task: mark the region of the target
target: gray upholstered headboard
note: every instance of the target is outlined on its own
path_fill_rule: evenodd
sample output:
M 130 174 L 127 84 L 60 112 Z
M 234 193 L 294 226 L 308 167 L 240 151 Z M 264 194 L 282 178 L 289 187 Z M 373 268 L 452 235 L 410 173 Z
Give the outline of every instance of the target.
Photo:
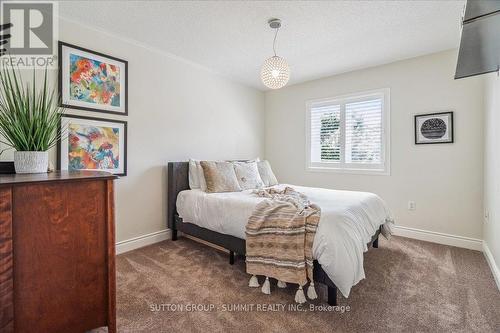
M 171 229 L 174 223 L 174 219 L 176 212 L 176 202 L 178 193 L 185 190 L 189 189 L 189 162 L 168 162 L 168 174 L 167 185 L 168 189 L 167 194 L 167 226 Z
M 245 244 L 244 240 L 233 236 L 212 231 L 186 221 L 176 219 L 176 203 L 179 192 L 189 189 L 189 162 L 168 162 L 168 174 L 167 185 L 168 189 L 167 200 L 167 219 L 168 226 L 172 231 L 172 239 L 177 240 L 177 230 L 197 238 L 222 247 L 236 253 L 243 254 L 246 252 Z

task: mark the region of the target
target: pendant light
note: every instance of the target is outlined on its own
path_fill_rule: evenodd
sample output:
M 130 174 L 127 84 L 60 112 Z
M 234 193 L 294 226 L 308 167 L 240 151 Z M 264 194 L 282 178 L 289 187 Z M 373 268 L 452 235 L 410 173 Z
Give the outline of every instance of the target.
M 275 29 L 275 34 L 273 44 L 273 48 L 274 56 L 271 57 L 265 60 L 261 70 L 261 79 L 264 85 L 269 88 L 273 89 L 277 89 L 281 88 L 285 86 L 289 80 L 290 74 L 290 70 L 288 65 L 285 59 L 281 57 L 276 55 L 276 41 L 278 32 L 281 25 L 281 19 L 272 19 L 268 21 L 269 26 L 273 29 Z

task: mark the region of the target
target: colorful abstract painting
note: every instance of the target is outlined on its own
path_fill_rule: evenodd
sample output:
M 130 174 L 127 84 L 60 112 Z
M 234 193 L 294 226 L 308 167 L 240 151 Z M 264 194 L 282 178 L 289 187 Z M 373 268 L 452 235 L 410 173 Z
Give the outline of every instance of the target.
M 68 170 L 103 170 L 118 169 L 120 162 L 119 150 L 120 136 L 120 128 L 95 126 L 70 123 L 68 126 Z
M 74 54 L 70 54 L 69 58 L 70 64 L 70 73 L 69 77 L 70 83 L 70 99 L 90 103 L 120 107 L 120 68 L 114 65 L 87 58 Z
M 59 71 L 59 90 L 61 97 L 61 106 L 66 108 L 79 109 L 89 111 L 122 115 L 128 115 L 128 62 L 125 60 L 84 48 L 59 41 L 59 55 L 58 59 Z

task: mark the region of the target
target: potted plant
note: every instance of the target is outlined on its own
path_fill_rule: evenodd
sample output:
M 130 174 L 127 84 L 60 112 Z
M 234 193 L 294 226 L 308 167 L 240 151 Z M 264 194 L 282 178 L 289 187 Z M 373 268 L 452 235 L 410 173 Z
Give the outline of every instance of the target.
M 48 86 L 47 79 L 47 70 L 45 70 L 42 89 L 37 87 L 35 69 L 33 73 L 33 83 L 24 85 L 19 70 L 3 68 L 0 71 L 0 135 L 4 144 L 15 149 L 14 156 L 14 162 L 16 173 L 43 173 L 48 171 L 48 150 L 56 145 L 60 137 L 59 128 L 61 118 L 64 110 L 58 106 L 55 89 Z

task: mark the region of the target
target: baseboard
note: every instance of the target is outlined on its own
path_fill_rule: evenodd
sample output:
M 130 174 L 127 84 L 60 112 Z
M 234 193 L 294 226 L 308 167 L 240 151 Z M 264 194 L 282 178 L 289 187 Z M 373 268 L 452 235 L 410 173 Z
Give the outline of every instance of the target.
M 500 270 L 496 263 L 494 258 L 486 242 L 484 240 L 483 243 L 483 252 L 486 259 L 489 265 L 495 280 L 497 286 L 500 291 Z
M 139 248 L 159 242 L 169 239 L 171 236 L 171 230 L 169 229 L 159 231 L 122 241 L 116 243 L 116 254 L 120 254 Z
M 401 226 L 394 226 L 394 232 L 396 236 L 400 236 L 410 238 L 446 245 L 464 248 L 474 250 L 483 251 L 483 244 L 482 240 L 478 239 L 454 235 L 436 232 Z
M 410 238 L 441 244 L 482 251 L 484 249 L 482 240 L 466 237 L 430 231 L 407 227 L 401 226 L 394 226 L 394 232 L 396 236 L 400 236 Z M 122 241 L 116 243 L 116 253 L 118 254 L 130 251 L 142 247 L 166 240 L 171 237 L 171 229 L 166 229 L 160 231 L 140 236 Z

